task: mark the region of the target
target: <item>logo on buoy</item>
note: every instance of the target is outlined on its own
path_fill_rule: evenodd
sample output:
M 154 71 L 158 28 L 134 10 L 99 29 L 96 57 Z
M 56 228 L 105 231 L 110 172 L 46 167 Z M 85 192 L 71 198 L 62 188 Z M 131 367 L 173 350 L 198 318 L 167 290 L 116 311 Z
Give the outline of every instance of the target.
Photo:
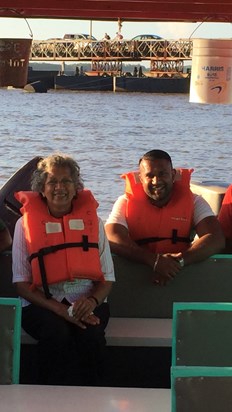
M 222 86 L 214 86 L 216 87 L 212 87 L 211 90 L 217 90 L 218 94 L 220 94 L 222 90 Z
M 217 95 L 221 95 L 219 94 L 224 93 L 227 88 L 227 83 L 225 82 L 220 82 L 219 84 L 211 85 L 210 90 L 211 91 L 215 91 Z

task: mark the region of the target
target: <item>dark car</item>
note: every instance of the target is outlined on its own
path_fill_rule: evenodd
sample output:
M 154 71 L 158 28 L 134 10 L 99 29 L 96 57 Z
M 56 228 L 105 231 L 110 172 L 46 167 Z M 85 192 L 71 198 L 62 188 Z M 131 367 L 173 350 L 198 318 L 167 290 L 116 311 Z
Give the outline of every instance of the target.
M 162 56 L 164 52 L 164 44 L 165 40 L 161 37 L 157 35 L 153 34 L 142 34 L 134 37 L 131 40 L 134 50 L 135 55 L 141 56 L 148 57 L 151 55 L 158 56 Z
M 133 41 L 143 41 L 158 40 L 162 40 L 163 38 L 157 35 L 151 34 L 141 34 L 136 36 L 131 39 Z
M 155 34 L 142 34 L 136 36 L 131 39 L 134 43 L 138 54 L 143 54 L 147 56 L 152 55 L 159 57 L 163 57 L 164 55 L 169 58 L 175 58 L 179 57 L 182 58 L 190 55 L 191 51 L 191 46 L 188 42 L 178 45 L 176 40 L 167 40 Z

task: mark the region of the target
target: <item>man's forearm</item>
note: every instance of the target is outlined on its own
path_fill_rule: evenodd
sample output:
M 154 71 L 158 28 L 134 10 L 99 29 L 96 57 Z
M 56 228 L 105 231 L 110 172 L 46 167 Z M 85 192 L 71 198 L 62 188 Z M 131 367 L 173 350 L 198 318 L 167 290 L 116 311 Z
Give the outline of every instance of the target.
M 146 264 L 153 268 L 156 258 L 156 254 L 150 251 L 151 250 L 146 250 L 142 248 L 135 243 L 129 240 L 127 241 L 129 242 L 121 241 L 119 243 L 115 241 L 110 241 L 110 246 L 112 253 L 119 255 L 134 261 Z
M 199 262 L 206 259 L 211 256 L 222 251 L 224 244 L 223 238 L 221 239 L 216 238 L 214 235 L 210 234 L 206 234 L 200 238 L 196 239 L 192 244 L 189 249 L 182 253 L 184 259 L 185 265 L 188 265 L 194 263 Z
M 147 249 L 145 249 L 137 245 L 130 237 L 127 229 L 123 226 L 119 224 L 109 224 L 105 226 L 106 233 L 110 244 L 111 252 L 113 253 L 138 262 L 146 264 L 153 268 L 156 258 L 156 254 Z

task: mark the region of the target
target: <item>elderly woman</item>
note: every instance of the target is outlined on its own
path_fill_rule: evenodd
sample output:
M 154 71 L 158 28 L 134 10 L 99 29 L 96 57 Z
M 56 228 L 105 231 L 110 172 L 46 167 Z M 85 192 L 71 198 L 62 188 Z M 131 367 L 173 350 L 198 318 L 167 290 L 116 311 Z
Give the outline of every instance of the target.
M 109 318 L 109 309 L 106 300 L 114 280 L 114 270 L 108 242 L 106 238 L 102 221 L 98 217 L 96 211 L 98 204 L 89 190 L 84 190 L 78 165 L 70 156 L 55 154 L 40 161 L 32 177 L 32 192 L 17 192 L 16 197 L 23 204 L 21 211 L 23 215 L 16 223 L 13 245 L 13 281 L 22 300 L 22 326 L 31 336 L 38 340 L 39 358 L 39 375 L 38 382 L 42 384 L 98 384 L 102 366 L 105 343 L 104 331 Z

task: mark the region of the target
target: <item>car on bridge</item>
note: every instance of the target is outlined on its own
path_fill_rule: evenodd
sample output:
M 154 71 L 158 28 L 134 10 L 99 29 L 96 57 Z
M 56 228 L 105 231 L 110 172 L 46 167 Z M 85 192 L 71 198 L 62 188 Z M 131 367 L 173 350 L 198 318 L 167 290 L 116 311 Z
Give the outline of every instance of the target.
M 147 55 L 145 56 L 154 55 L 160 58 L 183 58 L 188 53 L 189 45 L 183 43 L 177 44 L 177 40 L 167 40 L 155 34 L 141 34 L 132 38 L 131 41 L 134 45 L 134 51 L 135 55 Z
M 157 35 L 151 34 L 140 34 L 142 35 L 138 35 L 132 38 L 131 41 L 142 41 L 159 40 L 163 40 L 163 38 Z
M 133 45 L 135 55 L 141 56 L 142 55 L 149 56 L 150 52 L 152 55 L 155 49 L 155 54 L 159 56 L 162 56 L 164 51 L 164 43 L 165 39 L 164 39 L 158 35 L 154 34 L 141 34 L 132 38 L 131 41 Z
M 97 41 L 97 40 L 94 36 L 87 34 L 83 33 L 79 33 L 77 34 L 65 34 L 63 38 L 65 40 L 70 40 L 68 39 L 75 40 L 80 40 Z
M 97 42 L 97 39 L 93 36 L 89 34 L 83 33 L 79 33 L 75 34 L 65 34 L 63 38 L 64 41 L 65 39 L 66 45 L 70 48 L 72 48 L 74 53 L 78 54 L 79 53 L 85 53 L 85 55 L 90 54 L 91 52 L 91 46 L 92 44 Z

